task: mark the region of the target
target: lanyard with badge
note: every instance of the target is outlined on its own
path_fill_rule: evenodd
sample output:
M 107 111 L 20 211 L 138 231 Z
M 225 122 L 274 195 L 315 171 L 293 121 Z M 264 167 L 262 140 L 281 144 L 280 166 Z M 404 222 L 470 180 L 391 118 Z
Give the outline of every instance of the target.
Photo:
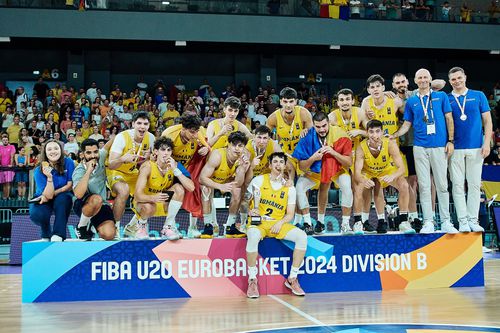
M 436 128 L 434 120 L 433 108 L 432 101 L 432 93 L 430 90 L 428 98 L 427 103 L 424 103 L 423 98 L 423 97 L 427 95 L 421 96 L 419 96 L 421 105 L 424 113 L 424 117 L 423 119 L 426 124 L 427 135 L 431 135 L 436 134 Z
M 467 97 L 468 96 L 464 95 L 463 103 L 461 105 L 459 99 L 457 96 L 453 95 L 454 98 L 459 108 L 461 113 L 460 120 L 464 121 L 467 119 L 467 115 L 465 113 L 465 108 Z

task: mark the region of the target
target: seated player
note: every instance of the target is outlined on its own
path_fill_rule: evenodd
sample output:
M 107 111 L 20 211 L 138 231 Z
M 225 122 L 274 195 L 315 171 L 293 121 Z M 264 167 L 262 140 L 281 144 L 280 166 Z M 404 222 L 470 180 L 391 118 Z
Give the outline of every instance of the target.
M 201 238 L 213 238 L 214 223 L 212 214 L 213 204 L 214 188 L 224 193 L 231 193 L 231 199 L 229 207 L 229 213 L 224 230 L 226 237 L 233 238 L 245 237 L 245 234 L 238 230 L 236 226 L 236 219 L 242 195 L 241 190 L 244 183 L 246 173 L 250 165 L 248 153 L 245 148 L 248 139 L 244 133 L 237 131 L 230 134 L 228 138 L 228 146 L 224 148 L 220 148 L 212 151 L 206 164 L 201 171 L 200 176 L 200 182 L 202 185 L 202 198 L 204 221 L 205 225 L 202 233 Z
M 73 172 L 73 191 L 76 198 L 73 208 L 76 215 L 80 215 L 80 220 L 76 230 L 78 238 L 84 240 L 91 240 L 93 236 L 90 226 L 92 225 L 103 240 L 113 240 L 116 235 L 115 223 L 112 209 L 106 200 L 107 193 L 106 182 L 105 162 L 107 155 L 106 149 L 99 150 L 97 141 L 93 139 L 87 139 L 82 142 L 81 147 L 83 154 L 83 159 Z
M 296 192 L 294 186 L 285 186 L 284 171 L 288 160 L 284 152 L 276 152 L 269 156 L 270 173 L 257 176 L 251 182 L 247 190 L 253 198 L 254 209 L 250 211 L 251 223 L 247 227 L 247 244 L 246 248 L 248 272 L 249 277 L 247 295 L 250 299 L 259 297 L 256 262 L 258 255 L 258 243 L 265 237 L 273 237 L 279 239 L 284 239 L 295 243 L 290 274 L 285 282 L 285 286 L 291 290 L 293 294 L 300 296 L 306 295 L 298 281 L 297 276 L 307 248 L 307 236 L 305 232 L 292 224 L 294 217 L 296 198 Z
M 136 186 L 136 192 L 134 196 L 133 206 L 136 213 L 129 224 L 138 223 L 135 239 L 148 239 L 148 233 L 147 218 L 154 216 L 167 216 L 163 227 L 161 231 L 161 237 L 168 240 L 179 240 L 181 236 L 176 227 L 175 218 L 178 212 L 181 207 L 184 196 L 185 190 L 192 192 L 194 189 L 194 184 L 189 174 L 182 164 L 178 163 L 172 158 L 173 144 L 172 140 L 162 137 L 155 142 L 153 153 L 157 161 L 147 161 L 141 166 Z
M 367 127 L 368 139 L 361 142 L 356 151 L 354 179 L 355 183 L 354 217 L 355 219 L 354 230 L 355 234 L 363 234 L 363 227 L 366 232 L 371 233 L 375 232 L 382 233 L 386 233 L 388 225 L 385 219 L 379 219 L 376 230 L 370 225 L 368 221 L 361 221 L 361 207 L 365 191 L 370 191 L 378 184 L 382 187 L 392 186 L 398 190 L 399 194 L 400 223 L 399 230 L 405 233 L 415 233 L 408 221 L 408 203 L 409 199 L 408 184 L 404 176 L 405 170 L 402 158 L 395 140 L 391 140 L 383 135 L 383 126 L 381 121 L 374 119 L 367 122 Z M 384 212 L 384 201 L 376 200 L 375 204 L 378 212 Z

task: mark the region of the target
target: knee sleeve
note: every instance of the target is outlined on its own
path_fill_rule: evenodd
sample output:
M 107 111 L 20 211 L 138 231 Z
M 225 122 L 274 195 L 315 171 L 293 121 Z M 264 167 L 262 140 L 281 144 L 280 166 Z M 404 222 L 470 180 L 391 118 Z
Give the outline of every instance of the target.
M 344 174 L 339 177 L 337 182 L 340 188 L 341 194 L 341 206 L 346 207 L 352 207 L 353 203 L 353 196 L 351 184 L 351 179 L 350 175 Z
M 304 250 L 304 252 L 307 248 L 307 237 L 306 233 L 302 230 L 298 228 L 294 228 L 288 232 L 284 238 L 284 239 L 295 243 L 295 249 L 300 250 Z
M 247 241 L 246 252 L 248 252 L 253 253 L 258 252 L 258 245 L 261 239 L 261 234 L 260 230 L 254 227 L 247 229 Z
M 297 205 L 299 209 L 302 209 L 309 208 L 309 204 L 307 195 L 307 191 L 314 186 L 314 182 L 305 177 L 300 177 L 297 181 L 296 187 L 297 199 Z

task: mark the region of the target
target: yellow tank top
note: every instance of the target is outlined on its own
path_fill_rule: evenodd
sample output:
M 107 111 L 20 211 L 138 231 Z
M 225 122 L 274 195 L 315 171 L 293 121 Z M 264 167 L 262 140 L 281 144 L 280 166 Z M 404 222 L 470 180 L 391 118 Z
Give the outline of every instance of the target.
M 260 199 L 258 207 L 260 215 L 263 216 L 265 215 L 273 220 L 279 220 L 283 219 L 286 214 L 288 201 L 288 195 L 289 187 L 283 186 L 278 190 L 274 190 L 271 185 L 270 174 L 263 174 L 263 183 L 260 189 Z
M 187 168 L 188 165 L 198 148 L 198 144 L 196 142 L 190 141 L 186 143 L 183 143 L 180 134 L 174 139 L 174 148 L 172 154 L 173 159 Z M 177 126 L 183 126 L 181 125 L 174 125 Z
M 377 119 L 381 121 L 383 125 L 384 135 L 392 135 L 398 130 L 399 126 L 398 121 L 397 110 L 395 107 L 394 99 L 389 98 L 385 97 L 386 101 L 383 106 L 379 108 L 375 106 L 373 98 L 369 98 L 369 106 L 371 110 L 375 113 L 374 119 Z
M 384 170 L 389 167 L 393 165 L 393 161 L 389 153 L 388 147 L 389 145 L 389 138 L 382 138 L 382 144 L 380 152 L 378 156 L 376 157 L 373 156 L 368 146 L 368 140 L 363 140 L 360 144 L 362 148 L 364 154 L 364 158 L 363 171 L 371 174 L 376 175 Z
M 229 134 L 238 131 L 239 127 L 238 126 L 238 121 L 234 120 L 232 124 L 233 128 L 233 130 L 229 133 L 220 137 L 217 141 L 213 144 L 212 149 L 216 149 L 226 147 L 228 144 L 228 138 Z M 221 124 L 219 120 L 215 120 L 214 122 L 213 120 L 214 126 L 214 135 L 216 135 L 220 132 L 222 128 Z
M 345 132 L 347 132 L 351 130 L 360 129 L 360 124 L 358 116 L 358 112 L 359 108 L 355 107 L 352 107 L 351 113 L 351 117 L 349 120 L 345 120 L 342 116 L 342 113 L 340 109 L 333 110 L 337 120 L 337 125 L 342 128 Z M 352 139 L 353 143 L 353 147 L 356 148 L 361 140 L 361 136 L 356 136 L 356 137 Z
M 221 159 L 220 166 L 215 169 L 213 174 L 211 178 L 213 181 L 221 184 L 225 183 L 230 178 L 234 177 L 238 164 L 237 160 L 232 167 L 229 167 L 227 161 L 227 150 L 224 148 L 220 148 L 216 150 L 220 153 Z
M 174 181 L 174 177 L 173 170 L 168 170 L 163 176 L 156 162 L 149 161 L 151 167 L 151 171 L 148 179 L 144 193 L 150 195 L 159 193 L 169 188 L 173 185 Z
M 300 115 L 301 106 L 295 106 L 294 109 L 295 116 L 291 125 L 287 124 L 283 118 L 281 113 L 281 109 L 278 109 L 275 111 L 276 115 L 276 126 L 277 130 L 278 142 L 281 146 L 283 151 L 288 154 L 292 154 L 300 138 L 300 134 L 303 129 L 303 124 Z
M 269 163 L 268 158 L 268 156 L 274 152 L 274 147 L 273 142 L 270 138 L 264 152 L 264 153 L 259 164 L 255 167 L 253 171 L 254 177 L 260 175 L 267 173 L 270 173 Z M 254 140 L 252 139 L 247 143 L 246 147 L 247 149 L 250 153 L 250 160 L 254 159 L 256 155 L 254 144 Z
M 149 132 L 146 132 L 142 144 L 136 143 L 131 136 L 129 131 L 125 131 L 121 133 L 123 133 L 123 137 L 125 141 L 125 146 L 122 152 L 122 156 L 129 152 L 131 152 L 140 156 L 144 156 L 146 152 L 151 151 L 151 146 Z M 137 167 L 137 161 L 129 163 L 124 163 L 119 167 L 114 170 L 127 174 L 131 175 L 140 173 Z

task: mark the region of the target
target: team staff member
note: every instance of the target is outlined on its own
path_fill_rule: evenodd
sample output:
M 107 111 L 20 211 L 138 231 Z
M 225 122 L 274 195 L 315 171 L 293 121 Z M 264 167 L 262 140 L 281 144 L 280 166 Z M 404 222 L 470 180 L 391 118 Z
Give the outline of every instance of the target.
M 448 95 L 452 111 L 455 127 L 454 137 L 455 143 L 455 150 L 450 159 L 450 177 L 453 184 L 452 193 L 459 224 L 459 232 L 482 232 L 485 230 L 478 224 L 478 218 L 481 192 L 480 192 L 482 168 L 484 158 L 490 154 L 490 141 L 492 137 L 492 122 L 489 105 L 484 92 L 468 89 L 466 85 L 466 76 L 464 70 L 459 67 L 452 67 L 448 73 L 449 81 L 453 88 L 452 92 Z M 464 185 L 467 179 L 467 202 L 465 198 Z M 483 141 L 483 128 L 485 137 Z
M 135 185 L 138 178 L 140 165 L 150 157 L 151 149 L 155 139 L 153 134 L 148 131 L 150 123 L 148 113 L 143 111 L 134 113 L 132 121 L 132 129 L 120 132 L 116 136 L 111 147 L 108 160 L 107 179 L 108 186 L 116 197 L 113 206 L 113 211 L 116 222 L 117 230 L 119 227 L 121 218 L 125 210 L 125 204 L 129 197 L 134 195 L 135 191 Z M 132 236 L 136 234 L 135 223 L 126 226 L 124 233 Z
M 428 69 L 419 69 L 415 75 L 415 82 L 418 87 L 417 94 L 406 101 L 403 126 L 391 137 L 398 137 L 405 134 L 413 124 L 414 131 L 414 156 L 424 223 L 420 233 L 434 233 L 431 193 L 431 170 L 434 177 L 439 203 L 440 216 L 442 223 L 441 230 L 448 233 L 455 233 L 459 231 L 451 224 L 449 209 L 449 199 L 447 175 L 447 163 L 454 150 L 454 123 L 448 96 L 442 92 L 434 92 L 429 88 L 432 78 Z
M 290 274 L 285 282 L 285 286 L 291 290 L 293 294 L 300 296 L 306 295 L 298 281 L 297 276 L 307 248 L 307 236 L 305 232 L 291 224 L 294 217 L 296 197 L 296 191 L 294 187 L 285 185 L 284 172 L 286 167 L 287 157 L 283 152 L 276 152 L 269 156 L 270 173 L 257 176 L 252 181 L 247 190 L 253 198 L 254 208 L 250 213 L 255 220 L 247 227 L 247 235 L 248 239 L 246 248 L 248 272 L 249 277 L 247 293 L 248 298 L 259 298 L 256 263 L 258 254 L 258 243 L 265 237 L 273 237 L 279 239 L 284 239 L 295 243 Z
M 400 231 L 407 233 L 415 233 L 408 222 L 408 185 L 404 177 L 405 168 L 400 153 L 399 149 L 395 141 L 383 136 L 384 132 L 382 122 L 376 119 L 372 119 L 367 125 L 368 139 L 361 142 L 356 151 L 355 168 L 354 179 L 355 177 L 355 222 L 354 229 L 355 233 L 362 233 L 363 227 L 367 231 L 368 220 L 362 225 L 360 210 L 360 205 L 363 199 L 363 192 L 371 191 L 377 182 L 380 183 L 381 188 L 392 186 L 398 190 L 399 194 L 398 202 L 400 210 L 400 218 L 401 222 L 399 226 Z M 379 218 L 377 228 L 378 233 L 387 233 L 387 223 L 384 218 Z M 380 201 L 375 201 L 377 211 L 384 211 L 384 206 L 380 207 Z
M 148 230 L 147 219 L 153 216 L 167 216 L 163 227 L 161 231 L 161 237 L 168 240 L 179 240 L 181 236 L 176 227 L 175 222 L 175 218 L 181 207 L 185 191 L 194 191 L 194 184 L 189 174 L 182 164 L 178 163 L 172 158 L 173 144 L 172 140 L 162 137 L 155 142 L 153 153 L 157 161 L 146 161 L 141 167 L 139 172 L 133 204 L 136 213 L 129 224 L 137 223 L 135 238 L 140 239 L 147 239 L 149 234 Z
M 76 230 L 78 238 L 85 240 L 91 240 L 93 236 L 90 226 L 92 225 L 98 233 L 99 237 L 105 240 L 114 240 L 116 233 L 115 222 L 112 209 L 107 200 L 106 178 L 105 163 L 107 156 L 107 148 L 99 150 L 97 141 L 93 139 L 86 139 L 81 143 L 80 148 L 83 153 L 83 160 L 75 169 L 73 173 L 73 190 L 75 197 L 73 208 L 75 214 L 80 216 L 80 220 Z

